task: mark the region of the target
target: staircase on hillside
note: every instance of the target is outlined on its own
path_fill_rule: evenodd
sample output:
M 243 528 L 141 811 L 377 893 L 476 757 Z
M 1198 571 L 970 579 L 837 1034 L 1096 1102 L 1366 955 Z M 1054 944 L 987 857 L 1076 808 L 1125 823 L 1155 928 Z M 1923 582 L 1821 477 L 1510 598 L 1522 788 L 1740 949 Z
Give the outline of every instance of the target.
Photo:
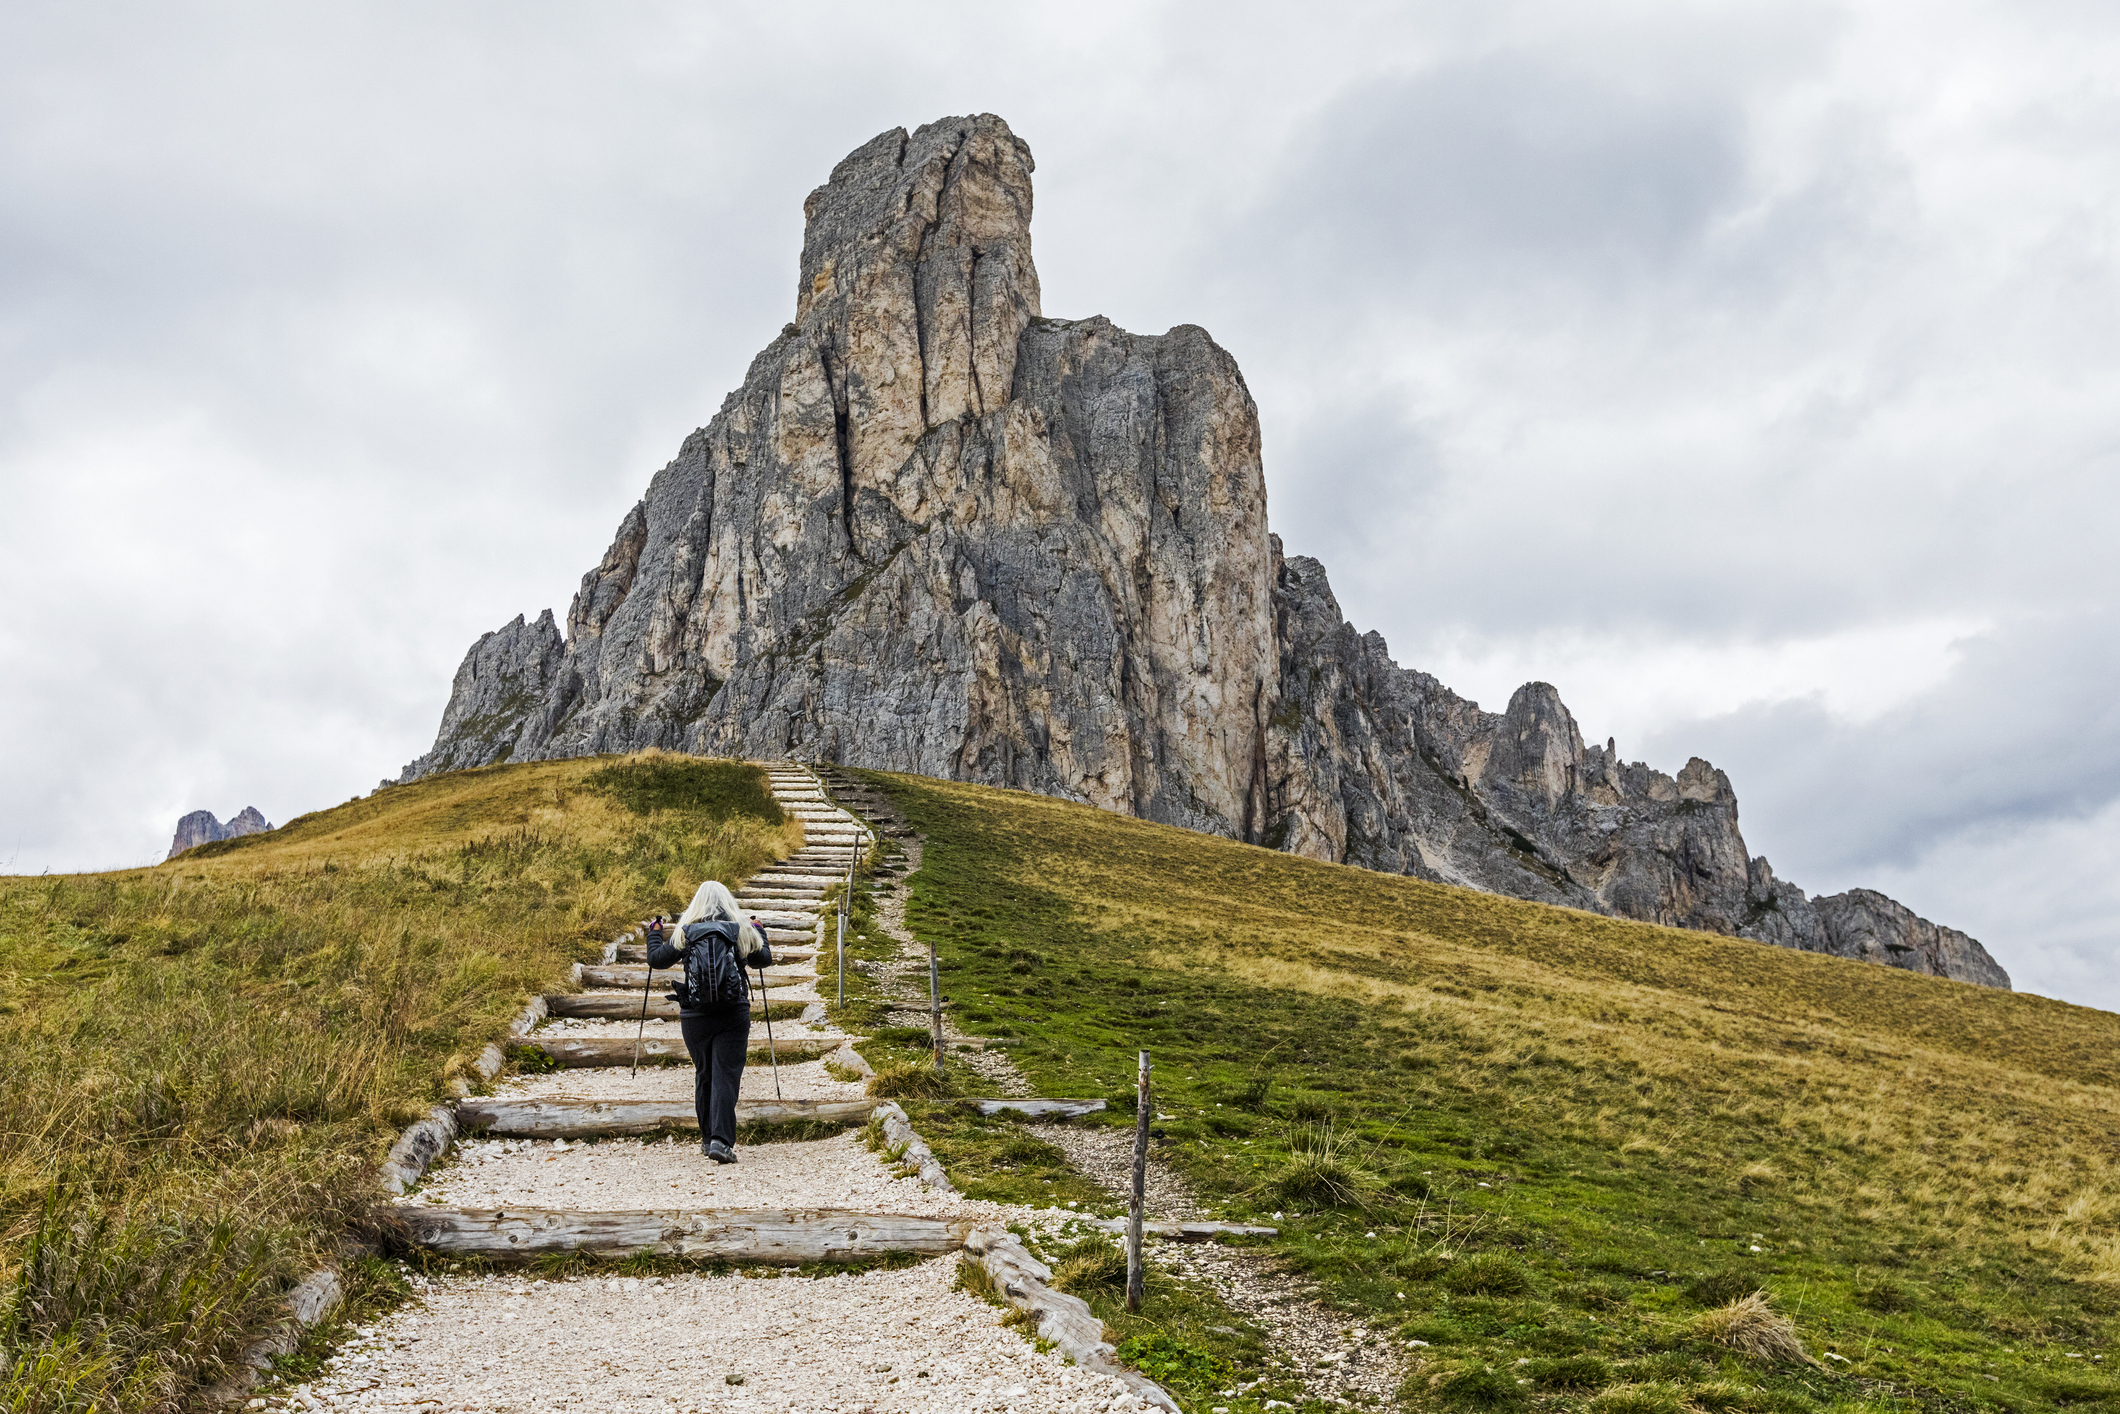
M 804 823 L 805 846 L 744 883 L 737 901 L 766 925 L 776 958 L 754 1012 L 738 1122 L 881 1118 L 891 1158 L 872 1152 L 853 1134 L 739 1146 L 739 1163 L 717 1166 L 680 1134 L 696 1130 L 692 1072 L 671 1003 L 657 997 L 635 932 L 577 971 L 578 991 L 545 998 L 546 1021 L 522 1040 L 557 1063 L 549 1073 L 511 1077 L 496 1096 L 462 1098 L 454 1109 L 457 1153 L 393 1206 L 413 1242 L 448 1255 L 501 1262 L 496 1274 L 414 1278 L 421 1300 L 356 1333 L 312 1383 L 254 1408 L 526 1410 L 1015 1410 L 1017 1414 L 1111 1414 L 1177 1407 L 1157 1385 L 1119 1364 L 1087 1305 L 1043 1286 L 1050 1274 L 1006 1228 L 1058 1231 L 1078 1215 L 969 1201 L 958 1194 L 897 1105 L 866 1096 L 867 1063 L 825 1013 L 819 978 L 836 938 L 825 898 L 875 838 L 800 765 L 767 765 L 775 797 Z M 991 1308 L 956 1285 L 957 1263 L 932 1261 L 817 1280 L 767 1280 L 684 1267 L 640 1277 L 599 1269 L 554 1282 L 520 1274 L 523 1260 L 566 1255 L 661 1256 L 740 1266 L 859 1262 L 892 1254 L 962 1254 L 991 1273 L 996 1293 L 1031 1316 L 1042 1350 L 995 1321 Z M 694 1352 L 700 1310 L 726 1311 L 743 1334 L 703 1367 Z

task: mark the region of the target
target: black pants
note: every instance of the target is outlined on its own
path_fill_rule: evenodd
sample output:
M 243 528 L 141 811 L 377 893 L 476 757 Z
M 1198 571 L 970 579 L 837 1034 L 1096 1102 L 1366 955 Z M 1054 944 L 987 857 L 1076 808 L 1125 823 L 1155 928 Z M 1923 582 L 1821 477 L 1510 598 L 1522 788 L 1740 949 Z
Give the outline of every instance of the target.
M 733 1147 L 736 1139 L 736 1104 L 747 1053 L 750 1028 L 750 1008 L 746 1005 L 714 1008 L 711 1012 L 683 1012 L 680 1017 L 681 1033 L 695 1068 L 695 1101 L 697 1117 L 703 1140 L 718 1139 Z

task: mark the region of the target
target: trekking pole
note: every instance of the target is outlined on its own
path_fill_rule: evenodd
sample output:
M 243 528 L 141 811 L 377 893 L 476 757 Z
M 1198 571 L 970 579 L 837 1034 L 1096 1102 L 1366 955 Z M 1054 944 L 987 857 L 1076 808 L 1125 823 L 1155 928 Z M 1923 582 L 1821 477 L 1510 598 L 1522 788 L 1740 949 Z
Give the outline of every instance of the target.
M 644 982 L 643 1002 L 632 1062 L 632 1076 L 637 1078 L 639 1056 L 643 1038 L 652 981 L 653 966 L 650 962 Z M 655 921 L 660 922 L 660 914 Z M 645 931 L 643 937 L 645 944 Z
M 769 1052 L 776 1092 L 776 1100 L 782 1099 L 777 1067 L 777 1050 L 774 1044 L 770 1022 L 770 998 L 767 992 L 765 970 L 762 965 L 757 968 L 760 979 L 760 990 L 768 1034 Z

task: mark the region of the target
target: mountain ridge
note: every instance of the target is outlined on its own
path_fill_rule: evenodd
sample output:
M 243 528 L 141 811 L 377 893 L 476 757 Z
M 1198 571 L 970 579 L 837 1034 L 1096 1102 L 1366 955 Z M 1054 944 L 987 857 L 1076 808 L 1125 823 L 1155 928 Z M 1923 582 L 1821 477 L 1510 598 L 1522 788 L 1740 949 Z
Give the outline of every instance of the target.
M 1023 788 L 1325 859 L 2003 987 L 2009 978 L 1978 942 L 1866 889 L 1814 900 L 1746 851 L 1728 777 L 1697 757 L 1674 777 L 1589 746 L 1554 688 L 1527 683 L 1497 715 L 1390 659 L 1382 637 L 1347 624 L 1318 561 L 1288 556 L 1268 527 L 1258 414 L 1234 359 L 1196 325 L 1134 335 L 1102 318 L 1046 319 L 1030 247 L 1032 154 L 1000 118 L 982 114 L 884 133 L 852 152 L 808 198 L 795 318 L 752 362 L 743 384 L 653 479 L 558 624 L 550 611 L 481 637 L 458 670 L 436 742 L 400 779 L 469 766 L 648 747 L 751 757 L 799 757 Z

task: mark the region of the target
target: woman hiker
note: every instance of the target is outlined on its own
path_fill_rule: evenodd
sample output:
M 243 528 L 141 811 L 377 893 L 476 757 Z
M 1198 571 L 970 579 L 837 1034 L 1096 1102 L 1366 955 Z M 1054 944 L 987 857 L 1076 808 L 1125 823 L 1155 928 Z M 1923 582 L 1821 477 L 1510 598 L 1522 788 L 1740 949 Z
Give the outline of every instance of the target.
M 742 919 L 731 891 L 718 881 L 703 882 L 677 923 L 674 940 L 657 920 L 646 929 L 647 957 L 651 970 L 684 963 L 682 978 L 670 995 L 679 1002 L 681 1033 L 695 1068 L 695 1105 L 704 1154 L 719 1163 L 735 1163 L 736 1105 L 750 1036 L 750 1005 L 746 969 L 773 965 L 769 945 L 755 921 Z

